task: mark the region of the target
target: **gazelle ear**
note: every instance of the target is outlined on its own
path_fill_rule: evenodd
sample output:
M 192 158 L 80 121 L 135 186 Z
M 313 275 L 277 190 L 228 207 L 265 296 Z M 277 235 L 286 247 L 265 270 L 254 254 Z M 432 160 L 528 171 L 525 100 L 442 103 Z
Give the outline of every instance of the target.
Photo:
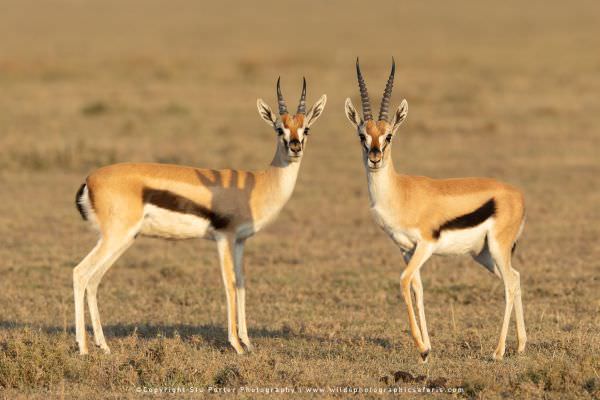
M 310 109 L 306 115 L 306 127 L 310 127 L 321 115 L 325 106 L 328 97 L 324 94 Z
M 272 127 L 275 123 L 277 118 L 276 116 L 271 109 L 261 98 L 257 99 L 257 106 L 260 117 L 268 124 Z
M 358 126 L 362 124 L 363 122 L 360 116 L 353 105 L 350 98 L 347 98 L 345 104 L 345 111 L 346 115 L 349 120 L 354 126 L 358 128 Z
M 406 119 L 408 108 L 407 100 L 403 99 L 400 105 L 397 109 L 394 115 L 394 117 L 391 126 L 392 124 L 392 128 L 391 130 L 392 134 L 395 134 L 398 129 L 405 119 Z

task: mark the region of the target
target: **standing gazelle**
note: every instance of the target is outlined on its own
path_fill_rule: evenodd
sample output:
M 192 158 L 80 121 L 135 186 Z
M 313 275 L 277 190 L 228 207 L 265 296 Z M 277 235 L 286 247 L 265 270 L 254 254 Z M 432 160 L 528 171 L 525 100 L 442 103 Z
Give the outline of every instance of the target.
M 391 155 L 391 141 L 407 114 L 407 102 L 403 99 L 389 124 L 388 113 L 395 70 L 394 62 L 383 96 L 378 121 L 373 121 L 367 89 L 357 59 L 356 68 L 363 112 L 362 119 L 348 97 L 345 106 L 345 111 L 348 118 L 358 131 L 367 175 L 370 209 L 376 222 L 392 239 L 399 247 L 408 266 L 401 275 L 401 286 L 403 297 L 407 305 L 411 333 L 425 363 L 431 348 L 425 319 L 422 284 L 419 270 L 431 255 L 471 254 L 476 261 L 503 279 L 505 288 L 506 306 L 498 345 L 493 355 L 495 359 L 501 359 L 505 351 L 505 342 L 513 305 L 515 306 L 519 353 L 525 350 L 526 336 L 521 297 L 519 273 L 511 266 L 511 255 L 524 223 L 524 195 L 512 186 L 486 178 L 432 179 L 427 177 L 396 174 Z M 411 286 L 414 291 L 419 321 L 417 325 L 411 297 Z
M 260 117 L 273 127 L 278 136 L 274 158 L 266 170 L 253 172 L 238 170 L 214 170 L 164 164 L 134 163 L 117 164 L 102 168 L 90 174 L 77 193 L 76 204 L 83 218 L 90 221 L 99 229 L 101 236 L 96 246 L 73 271 L 76 329 L 76 338 L 81 354 L 87 354 L 84 313 L 84 295 L 86 291 L 95 341 L 105 352 L 109 352 L 101 327 L 96 296 L 98 286 L 104 274 L 132 243 L 138 235 L 142 235 L 174 239 L 203 238 L 216 241 L 227 300 L 228 326 L 228 340 L 239 354 L 245 353 L 240 340 L 248 351 L 252 350 L 246 328 L 243 264 L 244 241 L 274 220 L 293 192 L 309 128 L 320 116 L 326 103 L 326 95 L 322 96 L 307 113 L 306 108 L 306 80 L 295 116 L 288 113 L 278 80 L 277 91 L 280 119 L 262 99 L 258 99 L 257 105 Z

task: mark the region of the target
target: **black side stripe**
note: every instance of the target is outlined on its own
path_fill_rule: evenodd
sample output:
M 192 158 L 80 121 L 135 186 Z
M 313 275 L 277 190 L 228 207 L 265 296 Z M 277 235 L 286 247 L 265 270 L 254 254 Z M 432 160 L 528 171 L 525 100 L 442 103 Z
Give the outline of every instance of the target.
M 219 214 L 203 206 L 198 204 L 187 198 L 166 190 L 160 190 L 148 188 L 143 188 L 143 203 L 147 203 L 172 211 L 192 215 L 209 220 L 213 228 L 219 230 L 227 227 L 231 221 L 229 217 L 225 215 Z
M 496 209 L 496 205 L 495 200 L 492 198 L 473 212 L 457 217 L 444 223 L 437 229 L 433 230 L 433 238 L 438 239 L 442 231 L 447 230 L 454 230 L 472 228 L 482 223 L 486 220 L 495 215 Z

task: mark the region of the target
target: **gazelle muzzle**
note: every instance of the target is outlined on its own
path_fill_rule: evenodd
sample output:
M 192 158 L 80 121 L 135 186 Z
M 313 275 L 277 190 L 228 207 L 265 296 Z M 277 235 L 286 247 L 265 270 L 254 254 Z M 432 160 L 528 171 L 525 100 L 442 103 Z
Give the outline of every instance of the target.
M 298 155 L 302 150 L 302 143 L 297 139 L 292 139 L 289 143 L 289 150 L 296 155 Z
M 383 155 L 383 154 L 379 148 L 372 148 L 368 153 L 368 155 L 369 167 L 374 168 L 380 168 Z

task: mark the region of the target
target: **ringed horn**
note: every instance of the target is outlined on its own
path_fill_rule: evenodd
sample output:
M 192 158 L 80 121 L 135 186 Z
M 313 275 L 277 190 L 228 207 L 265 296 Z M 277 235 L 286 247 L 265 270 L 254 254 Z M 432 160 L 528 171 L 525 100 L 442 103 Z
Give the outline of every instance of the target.
M 277 81 L 277 94 L 279 110 L 280 115 L 288 114 L 288 112 L 286 104 L 281 91 L 280 82 L 280 76 Z M 297 114 L 301 114 L 306 115 L 306 80 L 303 76 L 303 85 L 302 92 L 297 111 Z
M 370 102 L 366 85 L 361 73 L 358 56 L 357 58 L 356 67 L 357 77 L 361 96 L 361 100 L 363 112 L 363 117 L 365 121 L 371 120 L 373 119 L 371 111 Z
M 378 121 L 384 121 L 388 122 L 388 116 L 389 107 L 392 91 L 395 72 L 395 61 L 392 56 L 392 66 L 391 70 L 390 75 L 386 84 L 380 108 L 380 111 Z

